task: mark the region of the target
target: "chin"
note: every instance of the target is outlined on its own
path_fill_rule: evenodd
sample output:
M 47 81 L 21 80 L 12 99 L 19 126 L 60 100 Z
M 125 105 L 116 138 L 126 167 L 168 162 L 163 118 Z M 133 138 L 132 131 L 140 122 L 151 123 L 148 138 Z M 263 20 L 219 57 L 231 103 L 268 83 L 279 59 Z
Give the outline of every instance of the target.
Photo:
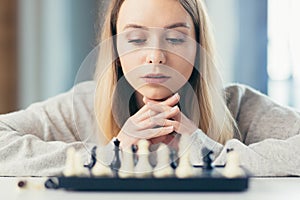
M 151 86 L 145 86 L 139 89 L 138 92 L 144 96 L 145 96 L 149 99 L 160 101 L 160 100 L 164 100 L 171 96 L 173 93 L 172 91 L 167 88 L 160 85 L 156 85 L 155 87 Z

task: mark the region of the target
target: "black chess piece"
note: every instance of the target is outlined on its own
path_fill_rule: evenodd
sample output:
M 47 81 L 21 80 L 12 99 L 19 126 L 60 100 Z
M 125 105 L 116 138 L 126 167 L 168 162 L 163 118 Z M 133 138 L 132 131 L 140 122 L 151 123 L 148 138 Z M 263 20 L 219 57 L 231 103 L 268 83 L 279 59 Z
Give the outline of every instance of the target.
M 173 167 L 171 168 L 175 170 L 178 166 L 177 152 L 176 151 L 174 148 L 171 148 L 170 151 L 170 162 L 171 160 L 170 166 Z
M 110 166 L 111 170 L 112 169 L 114 177 L 118 177 L 118 170 L 119 170 L 121 166 L 120 153 L 119 155 L 120 149 L 120 141 L 117 139 L 113 142 L 115 146 L 114 147 L 114 157 L 112 162 Z
M 211 170 L 213 169 L 212 164 L 213 161 L 212 160 L 210 156 L 212 153 L 213 155 L 213 151 L 205 147 L 203 148 L 202 149 L 203 165 L 203 169 L 206 170 Z
M 134 166 L 136 166 L 136 165 L 138 161 L 138 157 L 137 153 L 138 149 L 138 146 L 134 144 L 132 144 L 131 148 L 133 155 Z
M 91 151 L 91 155 L 90 162 L 88 164 L 84 164 L 84 167 L 88 168 L 89 170 L 90 175 L 92 175 L 91 169 L 92 171 L 92 169 L 95 165 L 97 161 L 96 158 L 96 154 L 97 146 L 94 146 Z

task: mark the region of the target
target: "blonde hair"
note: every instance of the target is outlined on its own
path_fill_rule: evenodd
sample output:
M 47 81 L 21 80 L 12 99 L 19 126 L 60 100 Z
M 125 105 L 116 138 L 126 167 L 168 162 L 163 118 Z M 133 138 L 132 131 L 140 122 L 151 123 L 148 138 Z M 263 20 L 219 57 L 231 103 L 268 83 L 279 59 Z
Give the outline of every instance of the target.
M 197 123 L 198 127 L 211 138 L 223 144 L 234 136 L 234 131 L 238 131 L 236 123 L 225 103 L 225 95 L 218 75 L 218 71 L 216 67 L 215 60 L 214 42 L 212 38 L 212 34 L 209 21 L 204 3 L 200 0 L 178 0 L 193 19 L 196 35 L 196 39 L 202 49 L 198 48 L 195 66 L 199 70 L 194 69 L 190 78 L 189 82 L 197 99 L 191 103 L 188 103 L 190 108 L 185 108 L 187 113 L 193 113 L 195 110 L 193 106 L 197 106 L 197 110 L 199 110 L 200 117 L 199 121 L 195 120 L 197 113 L 191 116 L 192 120 Z M 99 131 L 105 135 L 108 141 L 117 135 L 121 129 L 120 123 L 113 114 L 114 93 L 116 89 L 117 83 L 123 74 L 120 71 L 120 64 L 118 59 L 113 59 L 118 57 L 114 41 L 112 38 L 116 33 L 116 24 L 120 7 L 125 0 L 112 0 L 107 12 L 100 41 L 105 41 L 101 46 L 95 77 L 97 85 L 95 100 L 95 113 L 97 120 Z M 182 101 L 191 101 L 186 94 Z M 107 67 L 104 72 L 103 67 Z

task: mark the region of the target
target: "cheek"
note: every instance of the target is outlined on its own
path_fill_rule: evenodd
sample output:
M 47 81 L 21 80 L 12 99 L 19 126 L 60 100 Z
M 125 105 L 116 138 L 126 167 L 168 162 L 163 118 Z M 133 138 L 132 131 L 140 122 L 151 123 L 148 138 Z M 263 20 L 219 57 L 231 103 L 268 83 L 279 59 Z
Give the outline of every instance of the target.
M 124 74 L 126 74 L 135 68 L 139 65 L 139 63 L 136 56 L 132 54 L 126 54 L 128 55 L 121 56 L 120 59 L 121 64 L 122 68 Z
M 181 57 L 175 56 L 169 56 L 172 57 L 172 63 L 171 68 L 175 70 L 176 70 L 177 74 L 178 72 L 177 77 L 179 74 L 182 75 L 184 77 L 185 81 L 188 81 L 192 73 L 194 66 L 194 62 L 192 63 Z M 195 58 L 194 56 L 193 61 Z

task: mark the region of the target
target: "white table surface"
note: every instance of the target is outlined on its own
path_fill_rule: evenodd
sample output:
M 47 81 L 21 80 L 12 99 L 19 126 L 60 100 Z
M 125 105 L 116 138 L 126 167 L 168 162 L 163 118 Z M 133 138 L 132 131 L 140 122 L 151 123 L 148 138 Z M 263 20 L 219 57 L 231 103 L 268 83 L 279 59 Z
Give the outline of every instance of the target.
M 213 199 L 220 200 L 227 200 L 239 199 L 243 200 L 276 199 L 294 199 L 300 200 L 300 178 L 251 178 L 249 188 L 246 192 L 226 192 L 228 193 L 220 192 L 216 193 L 210 192 L 189 192 L 183 193 L 173 192 L 175 193 L 167 192 L 90 192 L 74 192 L 59 190 L 37 189 L 38 188 L 30 189 L 20 189 L 16 186 L 19 180 L 27 180 L 35 185 L 42 184 L 46 178 L 22 178 L 0 177 L 0 200 L 12 200 L 16 199 L 29 200 L 41 199 L 50 200 L 65 200 L 70 199 L 75 200 L 80 199 L 84 200 L 95 199 L 99 200 L 103 199 L 108 200 L 112 199 L 145 200 L 156 200 L 160 199 L 167 200 L 190 200 L 188 199 L 207 200 Z

